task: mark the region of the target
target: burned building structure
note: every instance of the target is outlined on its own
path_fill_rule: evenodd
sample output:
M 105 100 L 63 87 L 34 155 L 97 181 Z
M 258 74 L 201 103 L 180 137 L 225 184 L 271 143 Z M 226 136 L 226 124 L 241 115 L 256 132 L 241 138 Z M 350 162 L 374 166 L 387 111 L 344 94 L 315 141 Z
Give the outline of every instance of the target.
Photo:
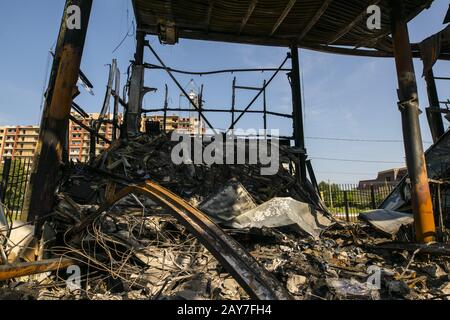
M 449 254 L 446 238 L 449 205 L 442 202 L 448 194 L 448 168 L 441 165 L 448 160 L 448 132 L 444 132 L 442 113 L 432 74 L 432 65 L 437 59 L 450 60 L 450 52 L 444 44 L 429 57 L 426 53 L 427 44 L 410 44 L 407 23 L 432 4 L 432 0 L 358 1 L 331 0 L 319 1 L 230 0 L 162 1 L 132 0 L 137 25 L 135 54 L 125 92 L 121 98 L 120 74 L 115 63 L 111 64 L 106 96 L 101 114 L 108 108 L 110 98 L 114 99 L 114 115 L 119 114 L 119 106 L 124 108 L 124 123 L 120 127 L 116 118 L 99 120 L 86 128 L 94 139 L 103 139 L 96 128 L 104 122 L 112 123 L 114 130 L 110 148 L 90 159 L 87 165 L 70 166 L 65 152 L 67 128 L 71 115 L 86 35 L 89 23 L 92 0 L 67 0 L 61 25 L 47 93 L 32 176 L 27 193 L 26 218 L 33 226 L 34 247 L 41 249 L 38 262 L 18 262 L 0 270 L 0 280 L 61 268 L 79 261 L 128 283 L 127 274 L 139 274 L 139 267 L 155 267 L 152 255 L 163 254 L 156 247 L 142 249 L 144 241 L 133 223 L 137 213 L 127 214 L 127 207 L 138 207 L 158 227 L 152 227 L 142 219 L 137 222 L 148 236 L 160 235 L 163 225 L 178 236 L 164 238 L 166 247 L 189 238 L 195 248 L 187 266 L 202 265 L 197 244 L 201 244 L 245 292 L 240 296 L 261 299 L 289 299 L 296 295 L 304 297 L 322 296 L 324 287 L 332 289 L 337 297 L 343 284 L 353 285 L 360 296 L 373 298 L 378 295 L 370 288 L 362 287 L 347 278 L 341 280 L 335 268 L 361 274 L 361 264 L 387 257 L 363 251 L 418 250 L 441 257 Z M 364 214 L 368 226 L 383 231 L 383 241 L 373 241 L 373 237 L 353 226 L 334 221 L 320 199 L 305 143 L 300 78 L 299 47 L 335 54 L 395 59 L 398 82 L 398 108 L 401 115 L 408 176 L 373 216 Z M 191 103 L 206 127 L 216 130 L 206 115 L 210 112 L 221 112 L 232 115 L 230 125 L 226 132 L 233 130 L 246 112 L 262 114 L 267 129 L 267 114 L 292 119 L 292 136 L 281 138 L 287 143 L 280 143 L 281 161 L 285 164 L 274 178 L 268 178 L 258 174 L 261 163 L 239 167 L 232 165 L 206 167 L 185 163 L 178 167 L 169 162 L 173 144 L 163 132 L 141 132 L 142 113 L 164 112 L 163 123 L 170 109 L 166 104 L 161 110 L 145 110 L 142 104 L 143 96 L 153 90 L 144 86 L 144 74 L 154 69 L 164 70 Z M 218 70 L 214 73 L 269 71 L 272 76 L 259 88 L 240 88 L 233 83 L 233 89 L 250 89 L 256 92 L 254 99 L 243 109 L 207 109 L 203 107 L 201 93 L 196 103 L 175 78 L 178 72 L 190 73 L 170 68 L 147 40 L 146 36 L 157 36 L 161 43 L 175 46 L 179 38 L 286 47 L 289 51 L 278 68 Z M 252 106 L 280 72 L 287 72 L 292 95 L 292 114 L 283 114 L 265 110 L 251 110 Z M 430 104 L 427 113 L 435 145 L 424 155 L 419 119 L 419 102 L 413 60 L 420 57 L 432 63 L 425 68 Z M 384 298 L 395 292 L 414 299 L 420 296 L 414 280 L 389 275 Z M 149 296 L 160 297 L 181 286 L 158 273 L 165 280 L 150 288 Z M 283 266 L 298 273 L 310 271 L 318 278 L 307 289 L 302 275 L 282 272 L 275 262 L 285 256 Z M 368 6 L 380 7 L 381 29 L 367 29 Z M 81 9 L 81 27 L 72 29 L 67 26 L 68 8 L 75 5 Z M 135 257 L 123 274 L 107 265 L 117 266 L 127 255 Z M 295 225 L 300 232 L 286 237 L 277 228 Z M 245 239 L 269 238 L 271 244 L 265 247 L 265 242 L 245 246 Z M 152 64 L 144 60 L 144 50 L 148 50 L 158 63 Z M 83 243 L 103 248 L 101 254 L 90 252 Z M 442 269 L 448 266 L 446 262 L 431 260 L 430 264 Z M 312 271 L 318 265 L 325 270 L 326 278 Z M 253 216 L 267 212 L 268 221 L 261 221 Z M 442 169 L 430 171 L 434 159 L 440 163 Z M 395 269 L 395 262 L 385 260 L 386 268 Z M 219 281 L 224 270 L 216 271 L 217 277 L 210 281 Z M 178 297 L 186 294 L 187 288 L 177 289 Z M 430 181 L 440 187 L 430 191 Z M 405 241 L 401 244 L 389 242 L 393 239 Z M 111 243 L 119 243 L 120 249 L 112 248 Z M 364 236 L 359 240 L 352 240 L 356 234 Z M 157 213 L 167 213 L 160 218 Z

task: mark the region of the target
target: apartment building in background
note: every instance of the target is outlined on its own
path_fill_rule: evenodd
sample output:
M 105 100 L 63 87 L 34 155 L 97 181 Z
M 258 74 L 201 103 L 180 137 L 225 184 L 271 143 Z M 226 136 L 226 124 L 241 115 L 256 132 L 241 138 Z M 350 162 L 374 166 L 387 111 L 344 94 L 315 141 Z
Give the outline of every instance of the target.
M 166 120 L 166 132 L 174 131 L 175 130 L 180 133 L 193 134 L 202 134 L 206 131 L 202 121 L 195 117 L 181 117 L 177 115 L 167 115 Z M 150 121 L 159 122 L 161 130 L 163 132 L 164 119 L 163 115 L 154 115 L 146 117 L 144 115 L 142 118 L 142 123 L 143 127 L 141 129 L 143 132 L 145 129 L 145 121 Z
M 39 133 L 39 126 L 2 126 L 0 129 L 0 159 L 7 158 L 26 160 L 31 159 L 34 155 L 35 149 L 37 145 Z
M 3 158 L 26 160 L 33 159 L 39 136 L 39 126 L 0 126 L 0 158 L 3 163 Z M 85 162 L 89 159 L 90 141 L 90 136 L 89 132 L 70 120 L 68 137 L 69 141 L 69 158 L 73 161 Z M 171 115 L 166 117 L 166 131 L 178 130 L 180 132 L 192 134 L 204 133 L 204 127 L 199 119 L 192 117 L 182 117 L 175 115 Z M 89 128 L 92 121 L 98 120 L 100 113 L 90 113 L 88 118 L 84 118 L 76 113 L 71 114 Z M 113 131 L 113 127 L 112 123 L 103 123 L 100 128 L 99 133 L 112 141 Z M 157 115 L 148 117 L 142 117 L 141 126 L 141 130 L 145 132 L 145 121 L 156 121 L 160 123 L 161 131 L 163 128 L 163 116 Z M 100 139 L 96 139 L 96 154 L 100 153 L 103 149 L 107 148 L 109 144 Z M 112 120 L 112 114 L 108 114 L 104 119 Z M 119 124 L 122 124 L 122 115 L 118 115 Z
M 386 185 L 396 185 L 407 173 L 407 167 L 402 167 L 400 168 L 394 168 L 378 172 L 376 179 L 366 180 L 359 181 L 359 189 L 369 189 L 373 186 L 378 187 Z
M 85 162 L 89 160 L 90 142 L 90 133 L 79 125 L 70 120 L 69 129 L 69 160 L 76 162 Z M 112 140 L 113 133 L 112 114 L 108 114 L 103 118 L 110 121 L 107 123 L 102 123 L 99 130 L 99 134 L 106 137 L 107 139 Z M 85 126 L 90 127 L 92 121 L 98 120 L 100 115 L 99 113 L 90 113 L 88 118 L 84 118 L 77 114 L 71 114 L 85 125 Z M 110 145 L 101 139 L 96 139 L 96 154 L 98 154 Z M 119 114 L 119 123 L 122 123 L 122 116 Z

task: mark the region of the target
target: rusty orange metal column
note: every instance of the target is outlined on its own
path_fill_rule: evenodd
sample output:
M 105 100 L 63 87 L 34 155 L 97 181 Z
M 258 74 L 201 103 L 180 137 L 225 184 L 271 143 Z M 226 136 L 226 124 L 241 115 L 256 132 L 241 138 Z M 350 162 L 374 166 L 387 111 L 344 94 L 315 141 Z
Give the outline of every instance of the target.
M 394 51 L 399 86 L 398 95 L 400 100 L 399 104 L 402 120 L 403 134 L 407 168 L 411 183 L 411 195 L 412 209 L 414 214 L 416 238 L 418 242 L 428 243 L 434 241 L 436 232 L 431 198 L 426 165 L 423 149 L 423 145 L 419 121 L 419 105 L 417 88 L 412 55 L 408 31 L 407 22 L 402 13 L 403 9 L 402 0 L 393 0 L 391 19 L 393 37 Z
M 36 221 L 36 229 L 37 233 L 44 217 L 49 213 L 53 206 L 54 196 L 59 180 L 63 163 L 63 148 L 66 137 L 73 96 L 79 75 L 81 61 L 92 5 L 92 0 L 67 0 L 65 7 L 61 25 L 46 97 L 44 110 L 41 121 L 39 139 L 34 160 L 32 173 L 30 179 L 30 184 L 27 191 L 24 212 L 27 221 Z

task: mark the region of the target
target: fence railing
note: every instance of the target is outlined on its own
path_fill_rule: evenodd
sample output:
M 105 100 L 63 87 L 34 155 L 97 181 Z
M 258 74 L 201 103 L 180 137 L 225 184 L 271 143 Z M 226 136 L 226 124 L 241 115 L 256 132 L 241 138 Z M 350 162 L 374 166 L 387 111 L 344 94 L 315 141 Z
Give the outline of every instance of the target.
M 396 183 L 378 183 L 362 187 L 356 184 L 330 184 L 322 182 L 319 186 L 320 194 L 322 199 L 330 211 L 338 218 L 350 221 L 357 221 L 360 212 L 376 209 L 395 187 Z
M 25 193 L 27 185 L 28 184 L 31 171 L 32 163 L 32 159 L 22 160 L 18 159 L 4 158 L 2 162 L 0 162 L 0 203 L 3 207 L 5 214 L 9 221 L 20 219 L 25 198 Z

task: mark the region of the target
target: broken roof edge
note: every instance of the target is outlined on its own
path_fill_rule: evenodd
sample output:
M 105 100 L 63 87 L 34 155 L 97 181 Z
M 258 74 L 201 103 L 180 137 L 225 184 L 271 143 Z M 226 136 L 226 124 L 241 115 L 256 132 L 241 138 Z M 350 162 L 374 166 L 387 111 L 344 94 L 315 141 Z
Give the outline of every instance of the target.
M 384 58 L 393 58 L 393 51 L 385 51 L 375 47 L 376 43 L 384 39 L 391 42 L 391 29 L 387 32 L 375 34 L 373 38 L 369 37 L 365 44 L 374 43 L 374 47 L 364 46 L 335 46 L 312 42 L 302 42 L 298 43 L 290 37 L 280 38 L 246 35 L 231 33 L 215 32 L 210 30 L 206 33 L 209 38 L 205 38 L 205 30 L 191 27 L 176 28 L 176 33 L 177 39 L 184 39 L 197 40 L 243 44 L 267 46 L 288 47 L 294 44 L 301 49 L 306 49 L 320 52 L 351 56 Z M 138 13 L 136 5 L 136 0 L 131 0 L 137 25 L 137 30 L 143 32 L 148 35 L 154 35 L 159 37 L 158 26 L 143 25 Z M 411 11 L 406 17 L 406 21 L 410 22 L 424 11 L 430 8 L 435 0 L 425 0 L 421 5 L 417 6 L 416 10 Z M 421 58 L 419 43 L 411 43 L 413 58 Z M 439 60 L 450 60 L 450 54 L 443 54 L 439 55 Z M 159 18 L 164 21 L 164 16 Z
M 382 51 L 380 50 L 354 48 L 341 46 L 320 45 L 308 44 L 297 45 L 299 49 L 305 49 L 324 53 L 350 56 L 380 58 L 394 58 L 393 52 Z M 216 42 L 251 45 L 256 45 L 268 47 L 283 47 L 288 48 L 292 44 L 287 40 L 282 43 L 274 42 L 262 44 L 257 44 L 251 41 L 251 37 L 245 36 L 241 36 L 239 40 L 235 41 L 229 41 L 227 34 L 221 34 L 222 40 L 209 40 L 199 39 L 192 34 L 183 32 L 183 36 L 180 39 L 201 41 Z M 413 58 L 421 58 L 420 50 L 418 42 L 411 44 Z M 148 29 L 138 29 L 138 30 L 146 33 L 147 35 L 158 36 L 157 31 L 151 31 Z M 450 61 L 450 53 L 443 53 L 439 56 L 439 60 L 443 60 Z

